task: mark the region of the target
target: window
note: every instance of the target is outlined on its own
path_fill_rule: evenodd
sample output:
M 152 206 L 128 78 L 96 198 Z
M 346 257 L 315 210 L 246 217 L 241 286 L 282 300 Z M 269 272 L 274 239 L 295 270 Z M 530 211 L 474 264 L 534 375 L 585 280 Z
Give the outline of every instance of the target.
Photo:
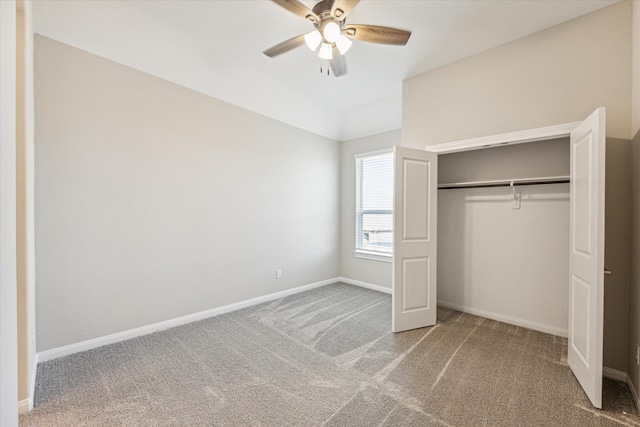
M 390 261 L 392 253 L 393 221 L 393 152 L 387 150 L 383 152 L 367 153 L 356 156 L 356 239 L 355 252 L 356 256 Z

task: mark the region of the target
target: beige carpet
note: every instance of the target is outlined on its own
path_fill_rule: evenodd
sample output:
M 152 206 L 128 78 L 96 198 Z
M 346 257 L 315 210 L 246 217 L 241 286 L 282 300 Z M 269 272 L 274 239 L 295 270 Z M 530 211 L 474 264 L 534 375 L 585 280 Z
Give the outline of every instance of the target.
M 446 309 L 439 310 L 437 326 L 396 334 L 390 333 L 391 299 L 388 295 L 343 284 L 334 284 L 221 316 L 44 363 L 38 367 L 35 410 L 20 419 L 21 426 L 455 426 L 640 426 L 627 385 L 605 380 L 604 411 L 593 409 L 566 364 L 566 339 Z

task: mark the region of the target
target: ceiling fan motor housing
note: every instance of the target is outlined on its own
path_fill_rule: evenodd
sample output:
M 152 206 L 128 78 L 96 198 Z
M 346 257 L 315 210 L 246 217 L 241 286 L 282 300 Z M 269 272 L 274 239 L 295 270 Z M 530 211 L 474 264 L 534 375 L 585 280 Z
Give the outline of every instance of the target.
M 328 40 L 325 34 L 325 29 L 328 24 L 333 23 L 337 24 L 341 34 L 345 21 L 343 20 L 336 19 L 344 13 L 341 9 L 336 9 L 334 18 L 331 13 L 334 0 L 323 0 L 316 4 L 312 10 L 320 19 L 319 23 L 311 14 L 308 18 L 313 23 L 315 27 L 323 36 L 325 42 L 333 43 L 336 40 Z
M 327 17 L 331 17 L 331 11 L 334 1 L 332 0 L 322 0 L 315 5 L 312 10 L 315 14 L 323 20 Z

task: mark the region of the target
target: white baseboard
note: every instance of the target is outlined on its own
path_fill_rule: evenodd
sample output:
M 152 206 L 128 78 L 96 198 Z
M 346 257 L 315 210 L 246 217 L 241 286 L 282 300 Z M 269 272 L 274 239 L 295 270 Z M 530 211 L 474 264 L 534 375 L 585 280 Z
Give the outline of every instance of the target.
M 35 382 L 37 371 L 38 360 L 38 356 L 39 355 L 35 354 L 31 370 L 31 381 L 29 385 L 28 394 L 28 398 L 18 401 L 18 414 L 21 415 L 27 413 L 32 410 L 34 406 L 35 386 Z
M 386 287 L 378 285 L 371 284 L 366 282 L 359 281 L 343 277 L 340 277 L 336 280 L 349 284 L 381 292 L 389 294 L 392 294 L 392 290 L 390 287 Z
M 262 303 L 267 302 L 291 295 L 337 282 L 341 280 L 339 277 L 330 279 L 258 297 L 200 312 L 120 332 L 48 350 L 40 352 L 37 355 L 39 362 L 46 362 L 57 358 L 111 344 L 175 327 L 238 310 Z
M 566 338 L 569 335 L 567 330 L 521 319 L 472 308 L 442 301 L 438 301 L 438 305 L 471 314 L 476 315 L 511 324 Z M 345 283 L 385 293 L 392 294 L 392 288 L 372 284 L 343 277 L 339 277 L 339 280 Z
M 626 372 L 624 372 L 611 368 L 604 366 L 603 367 L 603 377 L 611 379 L 616 381 L 627 382 L 627 380 L 628 376 Z
M 438 305 L 459 311 L 470 314 L 484 317 L 506 323 L 554 335 L 566 338 L 568 337 L 568 331 L 564 329 L 542 324 L 535 322 L 495 313 L 460 305 L 439 300 Z
M 33 408 L 33 399 L 34 398 L 30 397 L 28 399 L 24 399 L 19 401 L 18 404 L 18 415 L 26 414 L 27 413 Z

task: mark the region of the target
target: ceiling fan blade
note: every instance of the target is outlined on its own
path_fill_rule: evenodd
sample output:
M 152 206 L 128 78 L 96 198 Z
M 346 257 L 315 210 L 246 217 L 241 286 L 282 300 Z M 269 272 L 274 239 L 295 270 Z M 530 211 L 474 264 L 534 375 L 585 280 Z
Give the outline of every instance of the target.
M 362 41 L 375 43 L 397 45 L 406 45 L 412 32 L 404 30 L 388 27 L 369 25 L 356 25 L 347 25 L 343 28 L 343 32 L 347 37 Z
M 320 20 L 316 13 L 303 4 L 297 0 L 271 0 L 275 3 L 295 14 L 310 21 L 315 23 L 320 22 Z
M 335 0 L 332 6 L 331 15 L 336 19 L 340 21 L 344 20 L 354 7 L 358 4 L 360 0 Z
M 305 33 L 297 36 L 280 43 L 268 49 L 263 52 L 266 56 L 273 57 L 285 53 L 302 45 L 305 43 Z
M 332 72 L 335 77 L 339 77 L 347 73 L 346 61 L 344 57 L 335 46 L 332 51 L 333 58 L 331 59 L 329 64 Z

